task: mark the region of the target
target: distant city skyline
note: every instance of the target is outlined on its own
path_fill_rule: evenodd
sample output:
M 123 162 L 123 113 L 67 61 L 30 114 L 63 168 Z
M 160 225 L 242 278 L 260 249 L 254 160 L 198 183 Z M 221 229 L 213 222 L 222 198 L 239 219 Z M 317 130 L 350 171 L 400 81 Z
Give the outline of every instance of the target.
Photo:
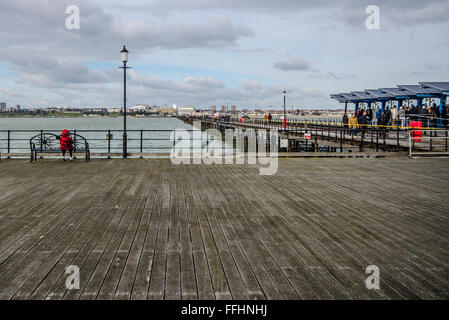
M 212 0 L 136 1 L 125 3 L 115 0 L 35 0 L 2 2 L 0 15 L 0 99 L 10 107 L 17 105 L 22 106 L 122 107 L 122 75 L 119 69 L 121 48 L 125 44 L 129 51 L 128 94 L 128 106 L 145 103 L 159 105 L 191 105 L 201 109 L 216 105 L 219 112 L 222 105 L 250 109 L 271 107 L 276 110 L 282 107 L 282 91 L 287 90 L 287 108 L 312 109 L 342 108 L 338 103 L 330 98 L 329 94 L 428 81 L 448 81 L 449 67 L 448 58 L 449 2 L 441 0 L 420 1 L 416 0 L 376 1 L 354 0 L 331 1 L 267 0 L 244 0 L 236 1 Z M 368 5 L 376 5 L 380 11 L 380 25 L 378 30 L 371 30 L 364 25 L 369 14 L 365 11 Z M 67 7 L 75 5 L 80 10 L 80 28 L 71 30 L 67 29 Z

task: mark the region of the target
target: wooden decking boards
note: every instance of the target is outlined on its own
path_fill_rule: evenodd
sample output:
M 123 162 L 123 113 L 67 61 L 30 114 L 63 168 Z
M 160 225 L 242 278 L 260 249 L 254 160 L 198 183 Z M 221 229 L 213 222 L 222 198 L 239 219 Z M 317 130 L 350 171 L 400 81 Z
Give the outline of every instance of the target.
M 409 159 L 399 157 L 375 159 L 280 159 L 278 173 L 273 176 L 260 176 L 257 165 L 174 165 L 168 160 L 119 159 L 66 162 L 48 158 L 31 164 L 27 160 L 0 160 L 0 299 L 309 299 L 448 299 L 449 293 L 449 160 L 444 158 Z M 365 268 L 373 264 L 380 268 L 380 290 L 367 290 Z M 67 289 L 65 283 L 68 276 L 65 272 L 69 264 L 80 267 L 80 289 Z

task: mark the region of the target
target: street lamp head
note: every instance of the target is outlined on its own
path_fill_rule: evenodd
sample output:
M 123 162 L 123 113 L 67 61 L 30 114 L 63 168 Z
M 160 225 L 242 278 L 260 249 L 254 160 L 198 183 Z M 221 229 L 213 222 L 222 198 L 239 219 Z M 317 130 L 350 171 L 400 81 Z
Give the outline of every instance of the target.
M 286 91 L 284 89 L 283 94 L 283 96 L 286 96 Z
M 124 45 L 123 48 L 121 52 L 121 56 L 122 62 L 127 62 L 128 60 L 128 51 Z

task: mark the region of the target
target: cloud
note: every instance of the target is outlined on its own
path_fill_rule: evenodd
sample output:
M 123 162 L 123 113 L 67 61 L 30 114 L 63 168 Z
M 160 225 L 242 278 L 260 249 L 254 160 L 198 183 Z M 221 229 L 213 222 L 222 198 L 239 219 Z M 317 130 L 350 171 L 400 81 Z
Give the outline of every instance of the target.
M 0 62 L 7 62 L 16 76 L 16 82 L 38 87 L 53 88 L 61 87 L 74 88 L 89 84 L 104 84 L 118 81 L 117 72 L 109 70 L 93 70 L 87 66 L 87 62 L 94 61 L 119 61 L 118 52 L 124 42 L 130 47 L 135 59 L 158 49 L 175 50 L 215 48 L 236 48 L 241 37 L 254 37 L 254 33 L 247 25 L 232 22 L 228 17 L 215 15 L 197 19 L 179 19 L 175 21 L 163 21 L 157 24 L 148 19 L 127 19 L 123 17 L 117 17 L 105 12 L 102 7 L 89 0 L 76 1 L 81 13 L 81 29 L 69 31 L 65 27 L 65 7 L 74 3 L 68 0 L 53 1 L 47 0 L 34 0 L 33 5 L 24 0 L 3 2 L 0 12 L 0 42 L 8 44 L 0 47 Z M 196 81 L 206 81 L 203 79 L 186 79 L 185 88 L 197 86 Z
M 234 10 L 243 13 L 256 13 L 278 15 L 286 15 L 313 10 L 320 11 L 333 19 L 337 18 L 341 22 L 347 25 L 361 26 L 366 18 L 365 9 L 368 5 L 376 5 L 380 7 L 382 17 L 392 24 L 400 26 L 405 24 L 439 23 L 443 21 L 449 21 L 449 13 L 447 0 L 430 0 L 426 1 L 418 0 L 375 0 L 341 0 L 337 2 L 333 0 L 318 0 L 314 1 L 306 0 L 209 0 L 171 0 L 135 1 L 131 4 L 124 5 L 121 1 L 113 0 L 111 5 L 121 10 L 139 11 L 153 13 L 171 14 L 182 12 L 189 12 L 220 11 L 225 12 Z
M 405 6 L 402 10 L 398 10 L 391 12 L 391 16 L 396 22 L 398 26 L 422 24 L 423 23 L 440 23 L 449 19 L 449 2 L 445 1 L 424 1 L 418 6 Z
M 223 88 L 227 86 L 220 81 L 215 79 L 211 76 L 205 77 L 198 77 L 188 76 L 184 77 L 182 81 L 178 82 L 173 81 L 169 80 L 161 80 L 157 75 L 150 76 L 146 76 L 139 74 L 133 70 L 130 70 L 129 73 L 130 79 L 129 84 L 133 86 L 139 86 L 153 89 L 158 90 L 170 90 L 180 92 L 192 92 L 204 90 L 213 90 Z
M 298 57 L 296 57 L 286 61 L 281 61 L 275 62 L 273 66 L 278 69 L 285 71 L 302 71 L 309 70 L 311 66 L 310 67 L 310 63 Z
M 150 48 L 181 49 L 190 48 L 219 48 L 237 45 L 237 41 L 242 37 L 250 37 L 254 36 L 254 32 L 246 25 L 232 23 L 227 17 L 219 16 L 212 16 L 203 21 L 187 22 L 178 21 L 162 25 L 156 25 L 144 20 L 123 20 L 114 25 L 115 32 L 120 36 L 127 39 L 130 44 L 139 43 Z
M 17 97 L 21 98 L 22 97 L 26 97 L 26 95 L 15 91 L 9 88 L 0 88 L 0 93 L 6 96 L 13 97 Z
M 185 77 L 183 81 L 183 87 L 187 87 L 187 88 L 195 90 L 198 89 L 211 89 L 224 88 L 225 84 L 221 81 L 217 80 L 210 76 L 206 77 L 208 78 L 202 77 Z
M 300 88 L 299 91 L 303 96 L 310 97 L 320 97 L 324 96 L 317 90 L 319 89 L 313 88 Z
M 241 82 L 239 87 L 230 87 L 211 76 L 203 77 L 189 76 L 185 76 L 178 81 L 168 80 L 164 80 L 155 75 L 148 76 L 140 74 L 134 70 L 130 70 L 130 78 L 128 83 L 131 96 L 140 101 L 153 101 L 150 103 L 158 103 L 162 104 L 168 101 L 177 104 L 190 104 L 198 106 L 206 106 L 210 105 L 231 103 L 243 106 L 247 105 L 248 101 L 261 105 L 265 105 L 268 100 L 281 100 L 283 90 L 287 90 L 289 95 L 293 95 L 297 90 L 294 86 L 286 86 L 274 84 L 263 86 L 257 81 L 249 80 L 245 77 Z
M 247 78 L 243 78 L 242 83 L 242 88 L 245 90 L 251 91 L 260 89 L 262 88 L 260 84 L 257 80 L 248 80 Z

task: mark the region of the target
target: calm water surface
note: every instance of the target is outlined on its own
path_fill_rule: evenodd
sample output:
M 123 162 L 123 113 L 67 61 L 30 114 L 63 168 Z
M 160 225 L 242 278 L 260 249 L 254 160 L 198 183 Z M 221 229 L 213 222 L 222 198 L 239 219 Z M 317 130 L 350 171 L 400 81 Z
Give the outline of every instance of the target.
M 85 117 L 83 118 L 0 118 L 0 150 L 3 154 L 7 152 L 7 140 L 8 134 L 6 130 L 34 130 L 31 132 L 21 132 L 11 131 L 10 136 L 10 152 L 27 152 L 29 149 L 29 139 L 40 132 L 40 130 L 44 130 L 59 134 L 63 129 L 67 129 L 71 131 L 75 130 L 89 141 L 91 148 L 94 152 L 106 152 L 108 147 L 108 140 L 106 139 L 107 131 L 97 132 L 83 132 L 82 130 L 123 130 L 123 118 L 93 117 Z M 191 129 L 193 127 L 176 118 L 135 118 L 127 117 L 127 130 L 171 130 L 164 132 L 143 132 L 143 144 L 144 152 L 168 152 L 172 146 L 169 140 L 171 131 L 177 129 Z M 140 151 L 140 140 L 141 132 L 131 132 L 128 132 L 128 146 L 129 152 L 136 152 Z M 122 132 L 116 132 L 112 131 L 111 152 L 120 152 L 122 148 Z

